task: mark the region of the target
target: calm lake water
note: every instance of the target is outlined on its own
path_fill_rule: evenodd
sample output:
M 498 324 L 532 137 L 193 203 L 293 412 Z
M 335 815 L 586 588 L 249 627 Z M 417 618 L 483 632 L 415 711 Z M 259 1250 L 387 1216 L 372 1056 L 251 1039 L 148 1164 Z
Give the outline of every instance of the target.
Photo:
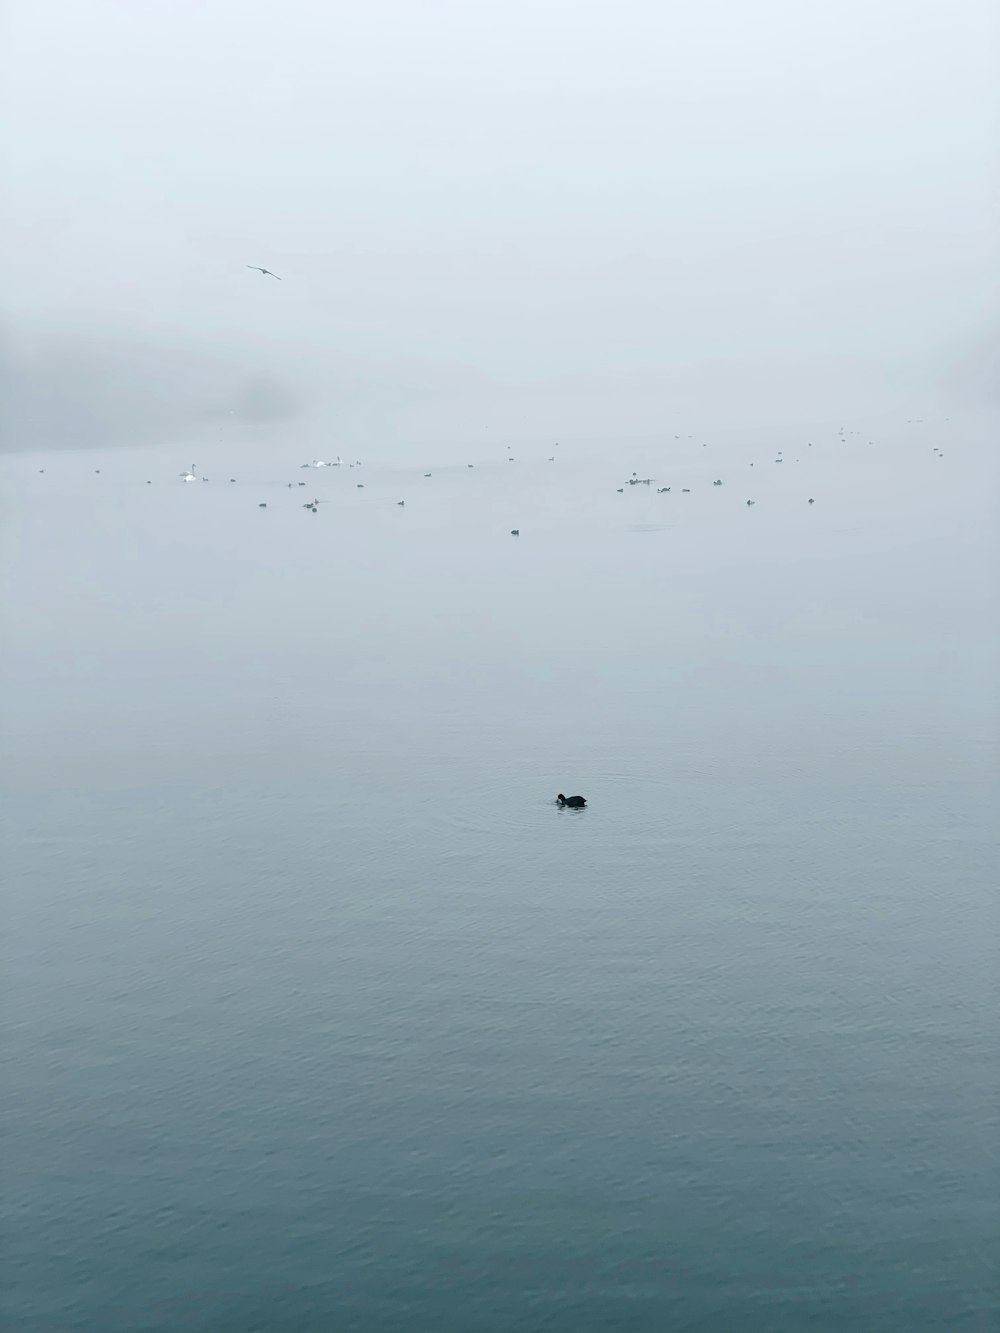
M 182 484 L 191 447 L 3 456 L 5 879 L 5 1327 L 20 1333 L 528 1333 L 996 1330 L 999 1321 L 996 947 L 997 653 L 994 421 L 934 419 L 706 435 L 593 447 L 547 441 L 435 451 L 306 473 L 301 449 L 270 436 L 204 442 L 194 454 L 210 482 Z M 588 796 L 585 812 L 557 810 L 556 791 Z

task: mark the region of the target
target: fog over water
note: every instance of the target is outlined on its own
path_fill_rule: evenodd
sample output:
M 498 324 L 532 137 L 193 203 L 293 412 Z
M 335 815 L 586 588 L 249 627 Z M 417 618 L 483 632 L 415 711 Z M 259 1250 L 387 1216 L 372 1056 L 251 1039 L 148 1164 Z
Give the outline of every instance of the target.
M 1 55 L 6 116 L 0 514 L 4 977 L 3 1323 L 18 1333 L 295 1333 L 697 1331 L 926 1333 L 996 1327 L 1000 1058 L 997 1046 L 998 560 L 997 22 L 989 4 L 598 3 L 133 4 L 10 4 Z M 556 792 L 585 794 L 585 811 L 557 809 Z
M 996 401 L 997 300 L 995 175 L 998 53 L 996 13 L 988 3 L 764 4 L 536 3 L 382 0 L 363 6 L 216 1 L 163 13 L 119 3 L 8 5 L 5 21 L 5 271 L 7 444 L 136 442 L 179 435 L 224 407 L 255 415 L 247 387 L 268 384 L 268 411 L 372 446 L 471 433 L 486 423 L 515 437 L 532 432 L 652 433 L 672 410 L 735 422 L 762 411 L 767 420 L 878 402 L 958 391 Z M 272 268 L 281 284 L 246 270 L 246 263 Z

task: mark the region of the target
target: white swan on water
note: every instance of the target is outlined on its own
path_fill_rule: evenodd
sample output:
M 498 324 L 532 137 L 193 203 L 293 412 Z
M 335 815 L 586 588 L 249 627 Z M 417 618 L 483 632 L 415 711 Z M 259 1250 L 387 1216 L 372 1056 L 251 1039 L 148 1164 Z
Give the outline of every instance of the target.
M 196 480 L 195 471 L 195 464 L 192 463 L 190 471 L 180 474 L 181 479 L 185 482 L 192 482 Z

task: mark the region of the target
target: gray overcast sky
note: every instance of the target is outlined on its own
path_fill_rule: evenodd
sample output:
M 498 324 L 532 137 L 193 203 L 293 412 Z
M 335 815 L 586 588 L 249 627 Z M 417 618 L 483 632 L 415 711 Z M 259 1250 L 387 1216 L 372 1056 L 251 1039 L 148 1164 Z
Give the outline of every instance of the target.
M 134 338 L 163 349 L 166 378 L 195 384 L 214 354 L 292 382 L 306 399 L 326 391 L 350 418 L 350 397 L 396 404 L 430 393 L 422 428 L 511 394 L 541 421 L 611 420 L 630 402 L 629 429 L 642 429 L 680 391 L 709 402 L 744 384 L 848 382 L 861 392 L 974 347 L 996 327 L 997 6 L 990 0 L 285 0 L 7 0 L 3 64 L 6 122 L 5 294 L 15 364 L 45 383 L 50 343 L 106 342 L 98 378 L 114 385 L 115 346 Z M 247 271 L 245 263 L 273 267 L 282 284 Z

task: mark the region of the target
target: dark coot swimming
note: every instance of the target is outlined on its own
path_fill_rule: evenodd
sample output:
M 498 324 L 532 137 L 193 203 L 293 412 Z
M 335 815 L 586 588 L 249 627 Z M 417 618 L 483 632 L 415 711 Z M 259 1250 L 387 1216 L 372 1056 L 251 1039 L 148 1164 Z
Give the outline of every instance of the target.
M 557 795 L 557 803 L 563 807 L 582 808 L 586 806 L 586 800 L 582 796 L 576 795 L 568 797 L 561 793 Z

